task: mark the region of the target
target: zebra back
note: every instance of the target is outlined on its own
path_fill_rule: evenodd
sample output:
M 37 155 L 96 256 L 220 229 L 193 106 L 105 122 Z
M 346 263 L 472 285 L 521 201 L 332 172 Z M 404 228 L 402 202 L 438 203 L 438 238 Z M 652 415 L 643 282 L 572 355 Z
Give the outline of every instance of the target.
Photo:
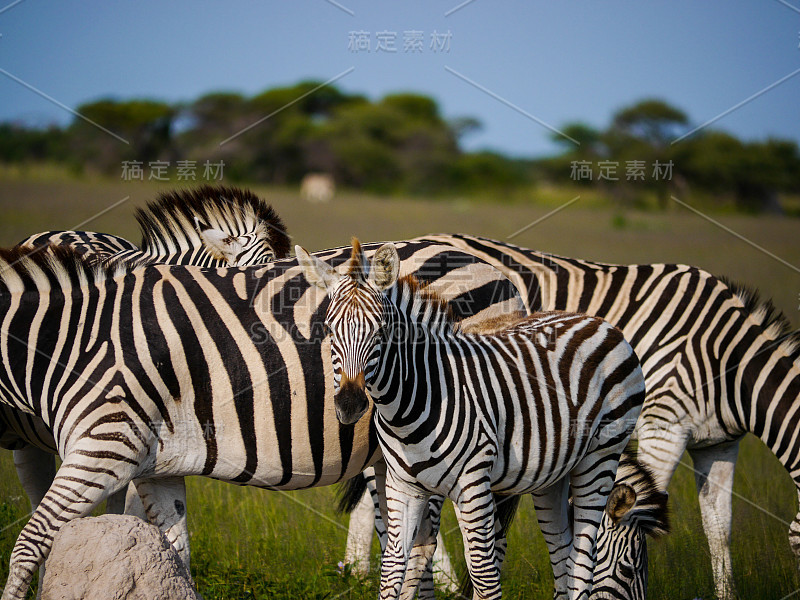
M 658 444 L 640 443 L 640 458 L 653 470 L 660 488 L 665 489 L 687 442 L 701 437 L 701 445 L 737 440 L 748 431 L 761 438 L 783 463 L 800 488 L 800 411 L 796 409 L 800 395 L 800 332 L 792 332 L 787 319 L 769 302 L 762 302 L 752 290 L 693 266 L 676 264 L 615 265 L 563 257 L 481 237 L 460 235 L 430 235 L 418 239 L 450 244 L 472 254 L 503 272 L 516 285 L 528 310 L 563 310 L 600 316 L 620 329 L 638 354 L 647 383 L 647 397 L 637 431 L 641 441 L 649 435 Z
M 16 244 L 17 246 L 34 247 L 59 246 L 69 246 L 82 255 L 103 261 L 123 252 L 138 252 L 139 248 L 131 242 L 121 237 L 109 234 L 95 232 L 66 230 L 64 231 L 50 231 L 34 234 Z

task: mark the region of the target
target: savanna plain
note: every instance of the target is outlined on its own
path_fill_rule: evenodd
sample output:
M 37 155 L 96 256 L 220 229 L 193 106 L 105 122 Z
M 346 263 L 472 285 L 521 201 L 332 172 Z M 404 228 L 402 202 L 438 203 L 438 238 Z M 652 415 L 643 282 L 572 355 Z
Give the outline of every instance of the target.
M 301 200 L 296 189 L 252 187 L 273 205 L 284 220 L 293 240 L 311 250 L 346 245 L 354 234 L 364 241 L 398 240 L 430 233 L 461 232 L 481 235 L 556 254 L 615 263 L 689 263 L 754 287 L 784 312 L 795 328 L 800 327 L 800 218 L 691 212 L 682 203 L 692 205 L 692 197 L 673 199 L 666 212 L 627 210 L 604 203 L 594 191 L 541 189 L 505 202 L 503 197 L 415 199 L 381 197 L 342 192 L 328 205 L 311 205 Z M 337 514 L 334 487 L 292 492 L 271 492 L 192 477 L 187 484 L 192 553 L 192 575 L 206 600 L 279 598 L 356 599 L 377 597 L 379 549 L 373 541 L 371 574 L 363 578 L 338 565 L 344 554 L 348 517 Z M 800 576 L 787 539 L 788 526 L 797 511 L 797 497 L 788 474 L 760 441 L 749 435 L 743 442 L 734 483 L 732 548 L 735 580 L 741 598 L 782 599 L 800 595 Z M 148 182 L 68 177 L 59 173 L 14 171 L 0 171 L 0 246 L 10 246 L 37 231 L 61 229 L 79 229 L 108 232 L 139 242 L 133 211 L 169 185 Z M 649 598 L 677 600 L 714 597 L 710 558 L 700 519 L 691 458 L 685 454 L 669 487 L 672 534 L 650 543 Z M 532 502 L 525 498 L 510 534 L 509 553 L 503 576 L 504 596 L 513 599 L 552 598 L 552 578 L 546 548 L 536 523 Z M 10 451 L 0 453 L 0 583 L 5 581 L 13 542 L 29 516 L 29 504 L 16 477 Z M 462 572 L 461 541 L 451 508 L 446 509 L 443 523 L 446 545 Z

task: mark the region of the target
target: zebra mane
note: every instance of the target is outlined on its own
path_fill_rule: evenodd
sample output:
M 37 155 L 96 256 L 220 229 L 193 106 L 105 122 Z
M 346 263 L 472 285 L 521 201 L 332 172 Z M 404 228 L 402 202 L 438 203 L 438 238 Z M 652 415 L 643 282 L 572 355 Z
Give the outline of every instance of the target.
M 21 293 L 31 290 L 45 292 L 56 289 L 68 290 L 83 286 L 99 284 L 107 279 L 123 274 L 127 272 L 123 263 L 114 267 L 103 266 L 100 262 L 86 257 L 71 247 L 51 245 L 36 247 L 19 246 L 7 249 L 0 249 L 0 284 L 10 293 Z
M 449 304 L 437 293 L 421 282 L 414 275 L 407 275 L 398 279 L 394 286 L 387 289 L 387 293 L 395 295 L 391 298 L 397 307 L 414 319 L 432 328 L 445 329 L 453 329 L 458 325 L 459 321 Z
M 143 236 L 141 247 L 144 251 L 163 255 L 204 245 L 195 226 L 195 216 L 209 226 L 237 235 L 258 230 L 262 239 L 271 246 L 277 259 L 289 256 L 290 242 L 283 222 L 273 208 L 249 190 L 227 186 L 202 185 L 196 188 L 160 193 L 156 200 L 148 203 L 146 207 L 137 209 L 135 215 Z
M 634 506 L 631 510 L 623 519 L 630 519 L 647 534 L 653 537 L 659 537 L 670 532 L 669 516 L 667 505 L 667 494 L 659 490 L 656 484 L 654 476 L 650 469 L 638 460 L 636 451 L 629 445 L 622 455 L 617 471 L 615 485 L 622 484 L 630 486 L 636 493 L 636 501 Z
M 724 277 L 719 277 L 720 281 L 729 288 L 732 294 L 742 302 L 745 310 L 764 330 L 764 334 L 770 339 L 775 341 L 778 348 L 794 361 L 800 361 L 800 330 L 793 330 L 790 322 L 786 315 L 776 307 L 770 299 L 762 300 L 758 292 L 755 288 L 736 282 Z

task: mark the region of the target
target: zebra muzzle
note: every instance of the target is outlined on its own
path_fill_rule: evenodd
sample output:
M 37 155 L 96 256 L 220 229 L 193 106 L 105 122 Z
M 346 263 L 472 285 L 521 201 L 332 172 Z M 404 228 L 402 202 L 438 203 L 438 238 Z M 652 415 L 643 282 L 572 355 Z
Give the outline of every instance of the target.
M 339 388 L 339 392 L 335 395 L 334 400 L 337 418 L 341 423 L 347 425 L 356 423 L 365 413 L 368 409 L 369 403 L 365 388 L 365 382 L 364 373 L 360 372 L 355 378 L 349 378 L 343 373 Z

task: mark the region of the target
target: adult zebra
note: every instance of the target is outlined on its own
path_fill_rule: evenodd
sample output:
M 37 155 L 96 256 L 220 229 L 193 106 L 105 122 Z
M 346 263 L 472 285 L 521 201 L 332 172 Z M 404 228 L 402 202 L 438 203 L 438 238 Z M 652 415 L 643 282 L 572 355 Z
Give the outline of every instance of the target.
M 356 423 L 369 409 L 367 390 L 375 404 L 375 426 L 388 471 L 386 486 L 389 540 L 381 566 L 381 599 L 399 598 L 412 546 L 431 495 L 441 494 L 453 500 L 465 543 L 465 555 L 477 598 L 500 598 L 501 592 L 495 545 L 497 497 L 533 493 L 538 518 L 549 549 L 554 570 L 556 597 L 588 598 L 595 568 L 595 539 L 614 481 L 619 459 L 638 417 L 645 394 L 644 379 L 635 353 L 619 331 L 598 318 L 560 312 L 536 314 L 494 335 L 461 333 L 445 302 L 411 277 L 399 278 L 399 257 L 392 243 L 380 247 L 369 263 L 355 238 L 348 272 L 343 275 L 297 246 L 295 250 L 309 282 L 325 290 L 331 301 L 324 320 L 332 335 L 331 347 L 337 417 L 344 424 Z
M 377 442 L 368 424 L 345 428 L 335 421 L 329 367 L 330 353 L 323 339 L 321 298 L 311 297 L 295 260 L 277 261 L 271 266 L 234 269 L 152 266 L 121 273 L 122 262 L 109 271 L 67 249 L 54 247 L 44 252 L 20 248 L 0 252 L 0 394 L 4 403 L 39 416 L 52 435 L 63 461 L 54 481 L 15 544 L 3 600 L 23 598 L 34 569 L 46 557 L 54 533 L 65 521 L 85 514 L 109 494 L 124 488 L 131 479 L 156 489 L 192 474 L 274 489 L 294 489 L 334 483 L 358 473 L 375 458 Z M 400 242 L 404 270 L 439 282 L 446 273 L 457 283 L 446 290 L 466 315 L 518 298 L 515 288 L 494 269 L 451 247 L 422 242 Z M 335 265 L 347 258 L 341 249 L 318 254 Z M 172 513 L 185 513 L 185 507 L 172 507 Z
M 264 264 L 274 259 L 288 257 L 290 249 L 289 236 L 282 220 L 271 206 L 251 191 L 237 187 L 203 185 L 199 187 L 160 193 L 155 200 L 136 210 L 135 218 L 141 230 L 142 241 L 139 247 L 120 237 L 102 233 L 75 231 L 47 231 L 30 236 L 16 245 L 37 247 L 53 245 L 74 247 L 80 253 L 107 263 L 114 260 L 127 262 L 129 266 L 157 263 L 211 267 Z
M 647 385 L 647 396 L 637 428 L 640 459 L 653 471 L 659 489 L 665 490 L 685 449 L 692 456 L 704 529 L 708 539 L 717 597 L 726 600 L 735 596 L 729 547 L 732 515 L 731 491 L 739 441 L 748 431 L 759 437 L 784 465 L 800 490 L 800 333 L 792 332 L 787 320 L 768 302 L 761 304 L 755 294 L 696 267 L 670 264 L 612 265 L 556 256 L 493 240 L 465 235 L 435 235 L 419 238 L 454 245 L 497 267 L 515 283 L 530 310 L 567 310 L 599 316 L 621 329 L 639 356 Z M 789 528 L 791 550 L 800 558 L 800 512 Z
M 144 207 L 136 210 L 135 215 L 142 237 L 140 247 L 120 237 L 103 233 L 79 231 L 49 231 L 31 235 L 17 246 L 43 248 L 52 245 L 71 247 L 87 259 L 106 265 L 125 262 L 128 268 L 151 263 L 178 264 L 217 267 L 267 263 L 277 258 L 285 258 L 289 252 L 289 237 L 283 222 L 271 206 L 249 190 L 234 187 L 204 185 L 196 188 L 161 193 Z M 14 450 L 14 461 L 22 486 L 35 509 L 55 478 L 55 443 L 41 419 L 0 404 L 0 448 Z M 170 491 L 173 496 L 157 501 L 146 483 L 139 491 L 149 506 L 185 504 L 183 485 L 178 483 L 170 488 L 161 485 L 160 492 Z M 170 529 L 170 538 L 189 568 L 189 540 L 184 518 L 178 518 L 180 525 Z M 121 512 L 125 506 L 125 491 L 108 498 L 109 512 Z M 134 512 L 144 517 L 142 506 L 134 506 Z

